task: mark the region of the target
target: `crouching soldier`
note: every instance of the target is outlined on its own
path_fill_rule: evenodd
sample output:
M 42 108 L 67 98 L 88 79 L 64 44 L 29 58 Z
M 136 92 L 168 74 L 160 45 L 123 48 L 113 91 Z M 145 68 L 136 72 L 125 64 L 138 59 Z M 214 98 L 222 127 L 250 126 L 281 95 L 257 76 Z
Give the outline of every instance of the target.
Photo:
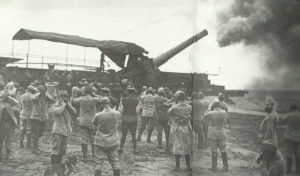
M 1 92 L 0 97 L 0 161 L 1 159 L 1 155 L 4 142 L 6 151 L 7 159 L 11 159 L 11 154 L 12 146 L 11 146 L 14 130 L 17 125 L 17 120 L 15 116 L 14 115 L 14 111 L 18 111 L 20 109 L 18 105 L 18 101 L 9 96 L 7 91 L 5 90 Z
M 102 101 L 104 107 L 103 111 L 100 112 L 96 114 L 93 120 L 93 124 L 96 126 L 95 147 L 97 154 L 104 155 L 106 156 L 112 167 L 114 176 L 120 176 L 120 168 L 118 154 L 117 149 L 119 144 L 118 127 L 120 124 L 120 114 L 119 112 L 112 109 L 110 105 L 110 101 L 108 97 L 104 97 Z M 103 159 L 97 167 L 96 165 L 94 176 L 101 176 L 102 172 L 101 170 L 103 167 Z
M 51 164 L 56 164 L 61 163 L 63 156 L 66 152 L 67 148 L 68 137 L 71 135 L 72 129 L 71 124 L 72 120 L 72 116 L 76 115 L 76 111 L 75 109 L 71 104 L 68 99 L 69 99 L 67 91 L 59 91 L 58 94 L 58 98 L 57 102 L 52 105 L 49 111 L 53 116 L 52 115 L 54 122 L 53 121 L 52 134 L 52 147 L 51 160 Z
M 277 136 L 278 124 L 279 117 L 276 111 L 275 107 L 275 103 L 273 99 L 267 97 L 265 110 L 266 112 L 266 116 L 264 120 L 262 122 L 260 126 L 259 133 L 259 137 L 261 144 L 261 149 L 262 153 L 258 160 L 259 164 L 260 162 L 261 174 L 263 176 L 283 176 L 285 168 L 284 167 L 284 161 L 282 156 L 280 152 L 277 150 L 278 146 L 278 140 Z
M 222 105 L 218 99 L 216 99 L 212 106 L 213 111 L 208 112 L 205 117 L 208 121 L 208 137 L 209 147 L 211 148 L 212 166 L 211 170 L 216 171 L 217 169 L 217 149 L 221 150 L 221 154 L 223 165 L 223 171 L 228 171 L 228 160 L 226 148 L 226 141 L 227 137 L 226 135 L 224 126 L 227 118 L 227 114 L 225 110 L 222 109 Z
M 32 103 L 31 96 L 37 92 L 35 91 L 37 91 L 35 87 L 30 85 L 30 87 L 29 85 L 25 94 L 21 95 L 21 101 L 22 109 L 20 113 L 20 147 L 23 148 L 24 146 L 23 141 L 26 134 L 27 137 L 27 142 L 26 146 L 27 148 L 31 148 L 31 123 L 30 119 L 32 111 Z

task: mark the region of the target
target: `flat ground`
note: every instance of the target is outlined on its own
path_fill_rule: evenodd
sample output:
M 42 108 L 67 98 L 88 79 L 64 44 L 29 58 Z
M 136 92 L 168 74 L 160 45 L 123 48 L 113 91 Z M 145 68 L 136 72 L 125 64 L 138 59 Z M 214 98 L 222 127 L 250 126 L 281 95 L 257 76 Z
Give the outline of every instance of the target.
M 261 113 L 252 113 L 252 111 L 239 110 L 235 107 L 232 107 L 230 115 L 230 123 L 226 127 L 229 138 L 228 139 L 228 150 L 230 171 L 226 173 L 220 171 L 215 173 L 209 170 L 211 164 L 210 153 L 209 149 L 199 150 L 195 148 L 193 155 L 193 170 L 192 175 L 197 175 L 214 176 L 218 175 L 243 176 L 259 175 L 258 166 L 255 161 L 258 154 L 257 135 L 257 131 L 262 118 Z M 182 170 L 179 174 L 172 171 L 174 167 L 174 156 L 171 154 L 162 154 L 156 147 L 156 131 L 152 139 L 153 144 L 148 145 L 145 141 L 146 131 L 141 142 L 138 145 L 138 154 L 134 155 L 131 152 L 131 138 L 128 134 L 124 152 L 124 153 L 120 158 L 122 171 L 122 175 L 135 176 L 143 175 L 150 176 L 167 176 L 172 175 L 177 176 L 188 175 L 185 171 L 185 162 L 182 156 L 181 165 Z M 41 140 L 41 149 L 45 152 L 38 156 L 32 155 L 29 149 L 21 149 L 18 144 L 19 136 L 19 131 L 17 128 L 13 142 L 13 159 L 0 161 L 0 176 L 34 176 L 42 175 L 46 166 L 50 164 L 51 135 L 47 131 Z M 85 162 L 81 161 L 81 151 L 78 134 L 74 133 L 69 143 L 67 155 L 75 155 L 79 158 L 79 162 L 76 166 L 74 176 L 93 175 L 94 168 L 98 161 L 106 158 L 101 157 L 97 158 L 95 162 Z M 112 175 L 111 167 L 106 161 L 103 170 L 103 175 Z M 222 164 L 220 154 L 218 160 L 218 165 L 221 171 Z

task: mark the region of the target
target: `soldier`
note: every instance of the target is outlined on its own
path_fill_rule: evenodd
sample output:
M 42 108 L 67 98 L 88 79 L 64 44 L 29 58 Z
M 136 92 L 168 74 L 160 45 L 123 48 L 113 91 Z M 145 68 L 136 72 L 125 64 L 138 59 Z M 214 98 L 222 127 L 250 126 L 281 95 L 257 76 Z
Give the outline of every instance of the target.
M 169 150 L 169 127 L 168 123 L 169 119 L 167 114 L 168 108 L 165 104 L 168 100 L 165 96 L 164 89 L 159 89 L 157 94 L 154 99 L 155 110 L 154 111 L 154 117 L 157 124 L 158 136 L 157 135 L 158 143 L 158 148 L 162 149 L 163 148 L 162 143 L 162 132 L 164 129 L 166 142 L 166 147 L 165 151 L 168 152 Z
M 146 91 L 146 95 L 140 100 L 139 107 L 139 112 L 141 116 L 141 125 L 138 136 L 137 141 L 141 141 L 141 137 L 143 132 L 146 128 L 147 124 L 148 126 L 148 132 L 147 139 L 147 143 L 149 143 L 151 142 L 151 138 L 152 132 L 154 128 L 154 117 L 153 119 L 154 113 L 154 100 L 153 91 L 149 89 L 149 90 Z
M 76 112 L 75 107 L 74 109 L 68 99 L 68 95 L 67 91 L 59 91 L 58 94 L 58 98 L 57 102 L 52 105 L 48 113 L 52 113 L 54 122 L 53 121 L 52 134 L 52 147 L 51 160 L 51 164 L 56 164 L 61 163 L 63 156 L 66 152 L 67 148 L 68 139 L 72 132 L 71 122 L 72 120 L 72 116 L 74 116 Z
M 53 101 L 51 97 L 47 94 L 46 95 L 46 90 L 44 86 L 40 85 L 36 88 L 38 88 L 38 93 L 31 96 L 32 101 L 33 105 L 31 117 L 32 144 L 33 142 L 32 151 L 35 154 L 40 154 L 41 152 L 39 148 L 38 147 L 39 140 L 42 136 L 46 126 L 46 121 L 48 118 L 48 112 L 50 104 L 54 102 Z
M 208 110 L 209 102 L 205 101 L 204 96 L 202 92 L 197 92 L 199 93 L 194 94 L 192 103 L 193 113 L 193 120 L 194 130 L 195 132 L 198 136 L 198 143 L 197 145 L 198 149 L 205 148 L 207 145 L 207 126 L 205 121 L 204 120 L 204 116 Z
M 118 110 L 121 99 L 122 93 L 123 93 L 123 89 L 121 87 L 119 83 L 115 83 L 111 90 L 111 95 L 116 101 L 116 110 Z
M 22 109 L 20 113 L 20 147 L 23 148 L 24 146 L 23 141 L 26 133 L 27 138 L 27 142 L 26 146 L 27 148 L 31 148 L 31 123 L 30 119 L 32 112 L 33 105 L 32 102 L 31 96 L 37 92 L 36 88 L 30 85 L 30 86 L 27 87 L 27 90 L 25 94 L 21 95 L 21 105 Z
M 104 107 L 103 111 L 96 114 L 94 120 L 93 118 L 93 123 L 96 127 L 95 145 L 97 150 L 101 155 L 105 155 L 110 163 L 113 169 L 113 172 L 114 176 L 120 176 L 120 167 L 117 149 L 119 143 L 118 128 L 119 124 L 120 126 L 120 114 L 119 112 L 112 109 L 110 105 L 110 100 L 106 96 L 103 100 Z M 101 176 L 102 172 L 103 164 L 103 160 L 101 160 L 100 164 L 96 166 L 94 176 Z
M 223 163 L 223 171 L 228 171 L 228 159 L 226 149 L 226 141 L 227 137 L 226 135 L 224 126 L 227 118 L 227 114 L 225 110 L 222 109 L 222 105 L 218 99 L 216 99 L 213 104 L 212 107 L 213 111 L 208 112 L 205 116 L 205 117 L 208 121 L 209 126 L 208 129 L 208 137 L 209 147 L 211 148 L 212 164 L 212 170 L 215 171 L 217 170 L 217 149 L 219 149 L 220 150 Z
M 89 144 L 91 144 L 92 155 L 92 159 L 94 159 L 94 144 L 93 146 L 95 133 L 95 128 L 92 122 L 92 121 L 94 117 L 97 112 L 97 109 L 96 104 L 101 102 L 101 97 L 99 96 L 94 97 L 92 87 L 88 86 L 84 88 L 84 96 L 82 97 L 74 98 L 73 100 L 74 104 L 79 103 L 80 108 L 80 112 L 78 120 L 79 120 L 80 131 L 81 139 L 81 144 L 82 148 L 83 158 L 85 160 L 87 159 L 88 145 Z
M 283 123 L 287 124 L 284 136 L 286 150 L 286 169 L 287 167 L 286 173 L 288 174 L 292 174 L 293 158 L 295 158 L 296 172 L 298 174 L 300 174 L 300 152 L 299 154 L 300 146 L 300 114 L 298 106 L 296 104 L 292 104 L 290 108 L 290 113 L 282 119 Z
M 279 151 L 277 151 L 278 145 L 278 139 L 277 135 L 278 127 L 279 117 L 276 111 L 275 105 L 275 101 L 271 98 L 267 98 L 266 101 L 266 108 L 265 106 L 266 115 L 260 126 L 259 132 L 259 136 L 261 147 L 261 151 L 262 151 L 261 155 L 258 159 L 258 163 L 260 163 L 261 172 L 262 176 L 272 175 L 279 176 L 284 175 L 284 163 L 280 156 L 281 155 Z
M 14 130 L 16 128 L 17 124 L 17 120 L 15 116 L 14 115 L 14 111 L 18 111 L 20 108 L 17 101 L 13 98 L 9 96 L 7 90 L 3 90 L 0 94 L 0 160 L 1 162 L 2 149 L 5 142 L 5 147 L 6 151 L 7 159 L 11 159 L 12 158 L 11 154 L 12 150 L 12 146 L 11 146 Z
M 176 91 L 175 95 L 177 102 L 178 103 L 174 103 L 172 107 L 170 108 L 168 112 L 170 116 L 170 137 L 172 140 L 172 151 L 175 156 L 175 158 L 176 166 L 174 170 L 175 172 L 179 172 L 180 170 L 180 159 L 181 155 L 184 155 L 185 157 L 187 169 L 188 173 L 192 171 L 190 163 L 190 157 L 192 153 L 192 130 L 190 121 L 191 119 L 191 115 L 192 107 L 185 101 L 186 95 L 183 91 Z
M 135 93 L 136 92 L 134 88 L 127 88 L 127 91 L 129 95 L 122 100 L 123 109 L 122 116 L 122 138 L 121 138 L 119 154 L 122 154 L 123 152 L 123 146 L 124 146 L 128 130 L 129 131 L 130 131 L 132 139 L 133 149 L 133 153 L 136 153 L 137 142 L 136 141 L 137 119 L 137 106 L 139 102 L 138 97 Z

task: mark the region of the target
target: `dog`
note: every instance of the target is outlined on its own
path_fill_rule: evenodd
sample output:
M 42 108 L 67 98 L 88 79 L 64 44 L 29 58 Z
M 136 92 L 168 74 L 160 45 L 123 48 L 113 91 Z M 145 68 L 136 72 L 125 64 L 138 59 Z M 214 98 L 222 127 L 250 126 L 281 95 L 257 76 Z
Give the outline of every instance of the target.
M 77 163 L 77 157 L 75 156 L 70 156 L 72 157 L 67 157 L 67 160 L 66 158 L 65 162 L 57 164 L 53 164 L 49 166 L 45 169 L 44 176 L 69 176 L 73 171 L 73 170 Z

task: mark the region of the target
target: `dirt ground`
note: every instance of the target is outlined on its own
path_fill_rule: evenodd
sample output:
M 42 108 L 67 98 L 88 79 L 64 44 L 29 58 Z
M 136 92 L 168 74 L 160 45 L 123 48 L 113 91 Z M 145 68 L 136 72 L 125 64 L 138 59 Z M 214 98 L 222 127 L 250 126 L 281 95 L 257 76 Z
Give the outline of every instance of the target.
M 228 145 L 229 165 L 230 169 L 228 173 L 221 172 L 222 164 L 219 153 L 218 164 L 220 171 L 214 173 L 208 169 L 211 167 L 210 150 L 206 149 L 200 150 L 195 148 L 194 150 L 192 163 L 193 169 L 192 175 L 199 175 L 214 176 L 219 175 L 242 176 L 259 175 L 258 166 L 255 161 L 255 160 L 258 155 L 257 134 L 257 130 L 262 119 L 263 116 L 239 113 L 230 113 L 230 123 L 226 127 L 228 135 Z M 189 175 L 185 171 L 185 161 L 183 156 L 181 160 L 181 166 L 182 170 L 178 173 L 173 172 L 174 164 L 174 155 L 161 153 L 157 148 L 156 131 L 153 135 L 152 142 L 149 146 L 146 142 L 146 131 L 141 142 L 138 145 L 138 154 L 134 155 L 131 151 L 131 139 L 130 135 L 127 136 L 127 140 L 125 146 L 124 154 L 120 156 L 122 175 L 135 176 L 145 175 L 146 176 L 167 176 L 171 175 L 176 176 Z M 33 176 L 43 175 L 43 172 L 46 166 L 50 164 L 50 153 L 51 147 L 50 139 L 51 134 L 48 131 L 41 140 L 41 148 L 44 152 L 38 156 L 32 155 L 29 149 L 21 149 L 18 144 L 19 136 L 19 130 L 16 130 L 15 137 L 13 141 L 13 159 L 0 161 L 0 176 Z M 106 159 L 102 157 L 96 158 L 96 162 L 89 161 L 84 163 L 81 159 L 81 151 L 78 133 L 74 133 L 69 142 L 67 155 L 75 155 L 80 159 L 73 174 L 74 176 L 93 175 L 94 168 L 99 160 Z M 112 171 L 108 162 L 105 162 L 103 170 L 103 175 L 112 175 Z

